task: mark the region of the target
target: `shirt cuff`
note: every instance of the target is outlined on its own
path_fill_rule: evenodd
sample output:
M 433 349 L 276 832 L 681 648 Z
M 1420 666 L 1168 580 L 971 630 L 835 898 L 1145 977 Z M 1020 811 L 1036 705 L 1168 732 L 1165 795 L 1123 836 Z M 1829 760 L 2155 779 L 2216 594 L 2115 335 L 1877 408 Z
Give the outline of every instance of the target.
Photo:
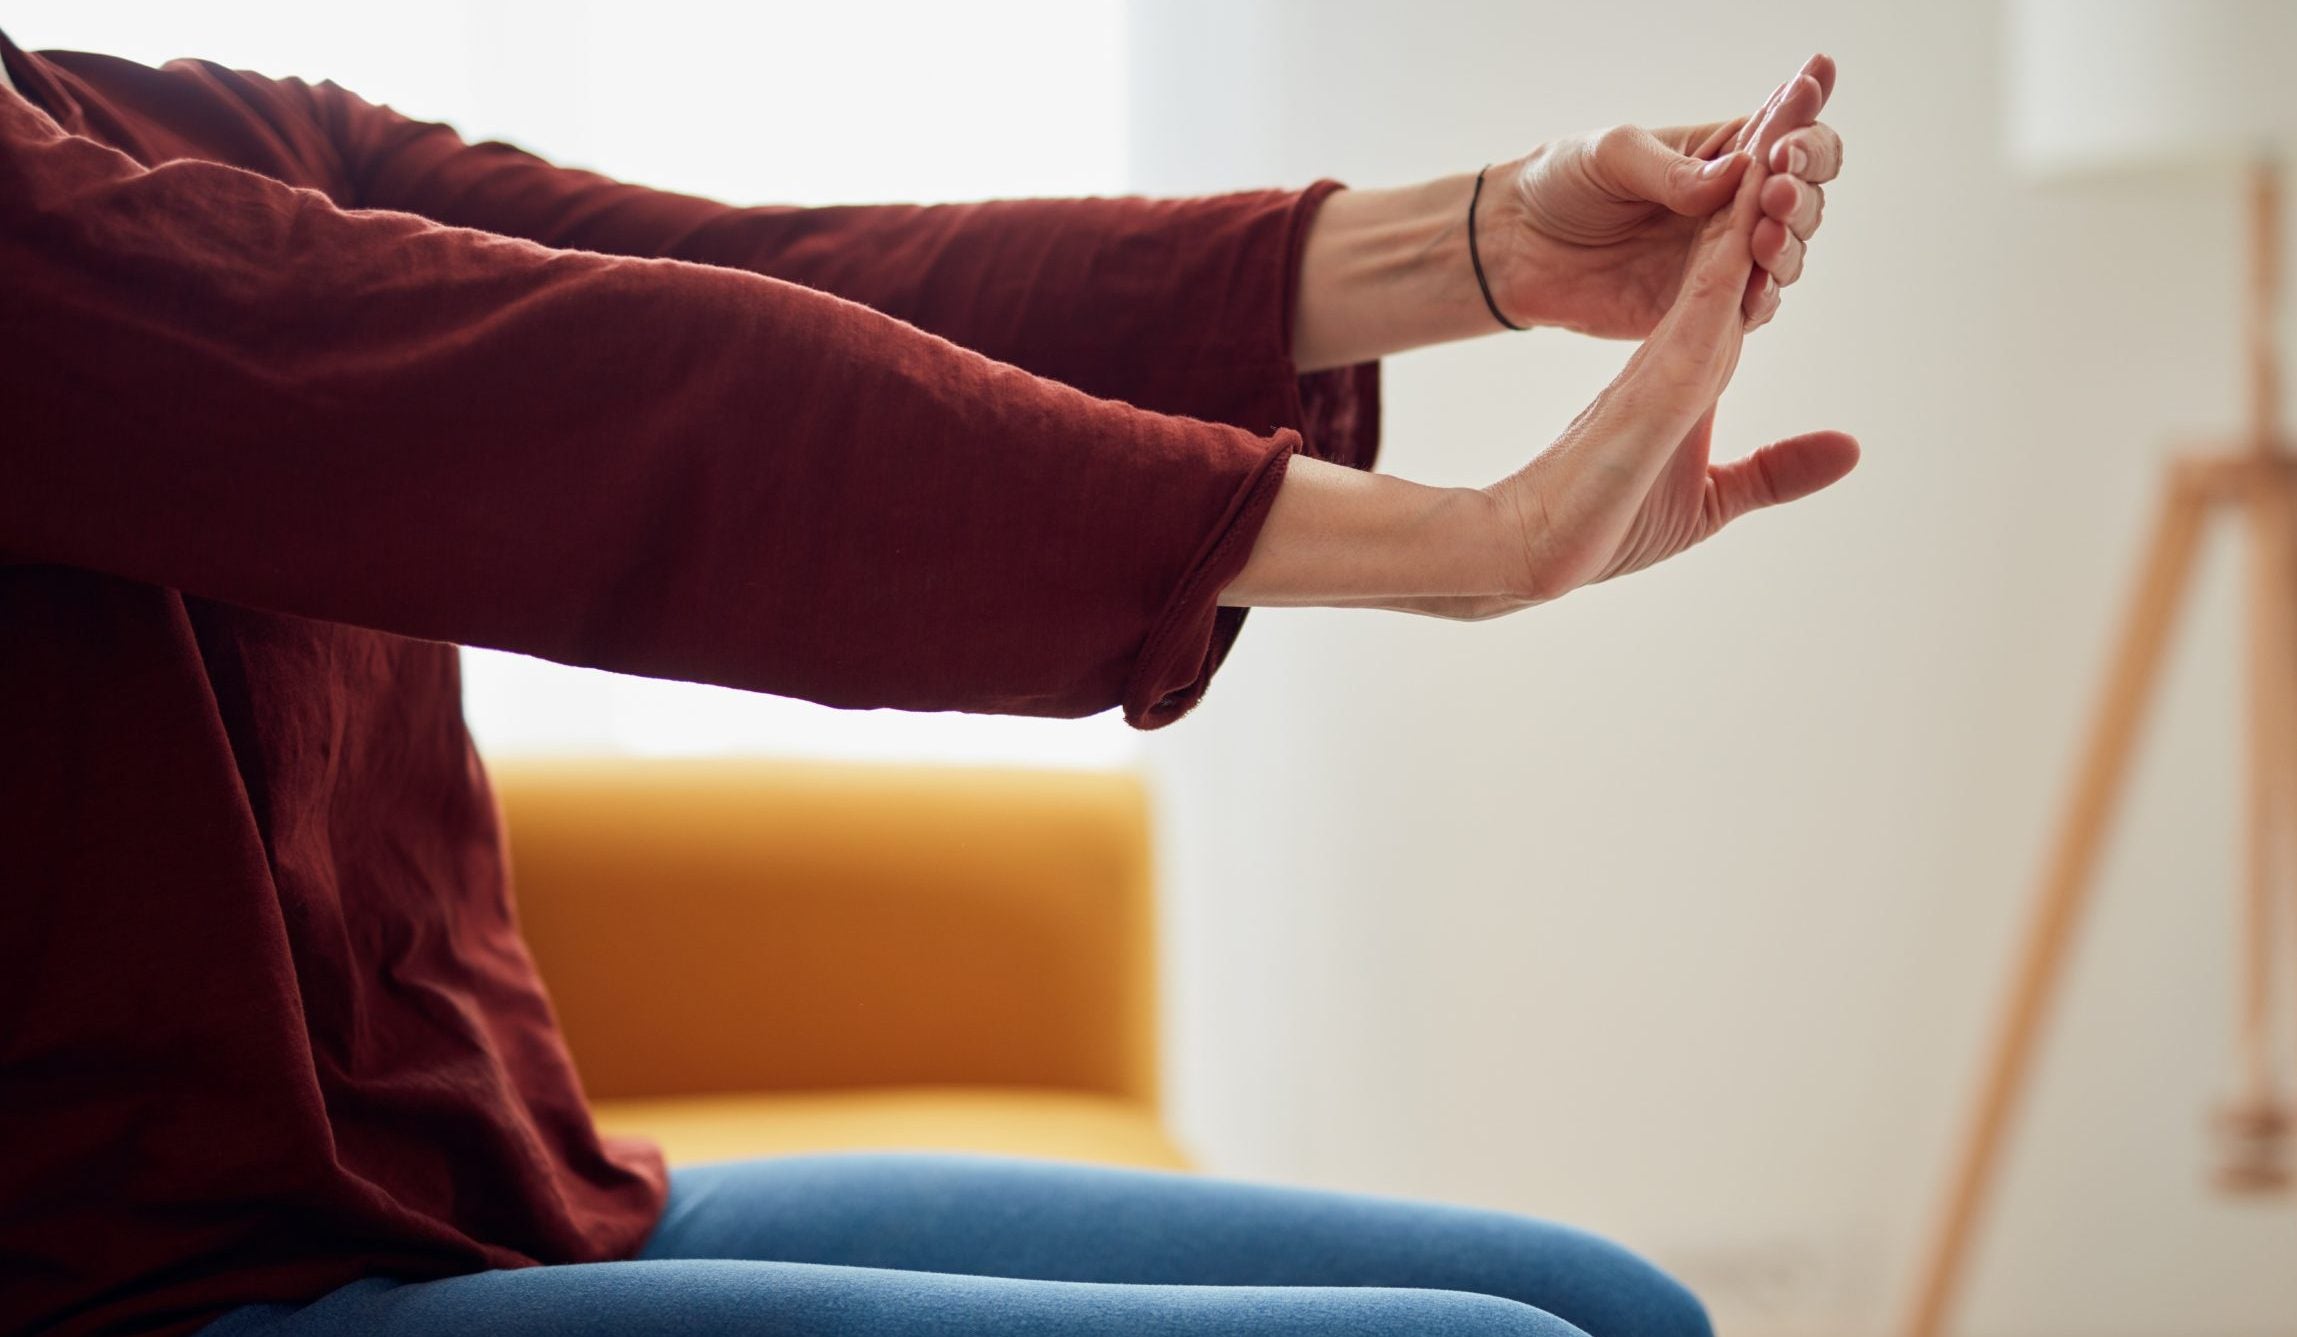
M 1124 717 L 1136 728 L 1154 729 L 1175 721 L 1195 706 L 1237 640 L 1248 609 L 1218 606 L 1219 596 L 1247 562 L 1294 452 L 1359 469 L 1372 468 L 1380 442 L 1380 366 L 1371 362 L 1302 375 L 1290 356 L 1304 239 L 1322 203 L 1342 185 L 1326 179 L 1301 192 L 1280 223 L 1253 243 L 1258 251 L 1238 266 L 1240 288 L 1229 308 L 1259 313 L 1242 331 L 1236 359 L 1204 374 L 1200 402 L 1222 405 L 1221 419 L 1258 431 L 1275 429 L 1268 454 L 1245 481 L 1152 625 L 1123 696 Z

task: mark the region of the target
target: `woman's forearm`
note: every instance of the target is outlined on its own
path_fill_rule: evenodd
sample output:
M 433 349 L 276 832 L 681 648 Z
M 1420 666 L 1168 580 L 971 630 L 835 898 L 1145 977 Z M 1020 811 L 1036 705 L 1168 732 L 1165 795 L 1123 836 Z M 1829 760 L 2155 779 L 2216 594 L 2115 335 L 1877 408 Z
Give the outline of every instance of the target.
M 1289 461 L 1287 473 L 1245 567 L 1223 592 L 1221 603 L 1233 606 L 1362 606 L 1398 608 L 1472 616 L 1482 605 L 1519 607 L 1521 544 L 1510 545 L 1511 528 L 1492 493 L 1475 489 L 1433 487 L 1300 456 Z
M 1477 288 L 1467 246 L 1467 216 L 1474 175 L 1466 174 L 1401 188 L 1338 191 L 1322 204 L 1304 242 L 1292 352 L 1302 372 L 1347 365 L 1422 346 L 1465 338 L 1499 329 Z M 1479 219 L 1487 264 L 1493 243 L 1488 217 Z

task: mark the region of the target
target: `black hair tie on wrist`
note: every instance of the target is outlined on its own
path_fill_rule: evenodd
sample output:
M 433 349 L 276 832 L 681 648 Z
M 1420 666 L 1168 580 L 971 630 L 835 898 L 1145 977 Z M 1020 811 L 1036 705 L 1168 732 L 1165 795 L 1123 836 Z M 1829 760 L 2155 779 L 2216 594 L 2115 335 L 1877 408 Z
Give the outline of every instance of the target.
M 1477 242 L 1476 213 L 1486 174 L 1490 168 L 1488 164 L 1477 173 L 1468 213 L 1468 243 L 1472 267 L 1482 296 L 1487 308 L 1498 323 L 1510 331 L 1521 331 L 1527 328 L 1514 323 L 1502 312 L 1491 292 L 1481 260 Z

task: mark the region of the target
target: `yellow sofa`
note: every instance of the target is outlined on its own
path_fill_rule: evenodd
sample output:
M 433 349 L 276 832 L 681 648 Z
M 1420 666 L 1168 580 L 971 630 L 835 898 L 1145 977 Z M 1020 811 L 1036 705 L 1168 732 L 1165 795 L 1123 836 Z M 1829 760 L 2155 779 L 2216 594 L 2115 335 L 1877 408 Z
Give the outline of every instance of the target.
M 857 1148 L 975 1150 L 1170 1168 L 1187 1165 L 1158 1116 L 1153 902 L 1146 803 L 1139 781 L 1127 775 L 753 761 L 614 761 L 523 760 L 490 768 L 506 821 L 520 918 L 602 1128 L 656 1138 L 673 1162 Z

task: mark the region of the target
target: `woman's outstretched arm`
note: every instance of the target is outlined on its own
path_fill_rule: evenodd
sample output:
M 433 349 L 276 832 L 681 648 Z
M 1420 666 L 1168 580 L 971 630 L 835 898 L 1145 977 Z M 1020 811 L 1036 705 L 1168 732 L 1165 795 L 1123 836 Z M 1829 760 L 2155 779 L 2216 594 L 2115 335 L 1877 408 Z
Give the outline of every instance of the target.
M 708 681 L 847 705 L 1077 716 L 1122 704 L 1136 724 L 1160 725 L 1188 709 L 1217 665 L 1240 615 L 1215 603 L 1246 554 L 1300 437 L 1145 412 L 1030 375 L 833 296 L 731 269 L 556 249 L 389 212 L 346 209 L 258 172 L 185 157 L 147 166 L 5 96 L 0 114 L 0 362 L 12 368 L 7 431 L 0 434 L 0 561 L 70 566 L 245 607 L 643 674 Z
M 467 143 L 449 126 L 412 119 L 343 90 L 182 61 L 148 74 L 150 82 L 212 85 L 278 123 L 318 126 L 343 177 L 340 204 L 395 210 L 560 247 L 744 268 L 858 301 L 1005 362 L 1141 407 L 1228 420 L 1198 368 L 1286 360 L 1285 371 L 1317 372 L 1501 329 L 1475 283 L 1466 240 L 1472 172 L 1396 189 L 1268 191 L 1183 199 L 1015 200 L 956 205 L 734 206 L 558 166 L 503 143 Z M 1816 55 L 1753 116 L 1652 132 L 1629 126 L 1559 139 L 1489 170 L 1478 211 L 1477 241 L 1497 307 L 1509 321 L 1634 339 L 1648 333 L 1671 299 L 1697 222 L 1732 195 L 1731 152 L 1752 147 L 1774 173 L 1753 251 L 1765 279 L 1750 286 L 1745 309 L 1758 325 L 1775 308 L 1777 287 L 1794 281 L 1842 153 L 1839 137 L 1817 119 L 1835 84 L 1833 61 Z M 1271 247 L 1282 269 L 1239 268 L 1249 233 L 1305 233 Z
M 1486 617 L 1556 598 L 1574 588 L 1642 568 L 1694 545 L 1747 511 L 1799 498 L 1837 481 L 1857 463 L 1857 445 L 1842 433 L 1822 432 L 1790 438 L 1723 465 L 1710 459 L 1715 404 L 1735 369 L 1746 326 L 1744 310 L 1765 183 L 1759 165 L 1741 161 L 1736 198 L 1705 222 L 1693 243 L 1677 297 L 1611 385 L 1546 449 L 1510 477 L 1484 489 L 1439 489 L 1295 459 L 1246 563 L 1221 596 L 1230 605 L 1380 606 L 1461 618 Z
M 1259 431 L 1301 426 L 1312 452 L 1365 468 L 1371 464 L 1375 390 L 1372 367 L 1304 379 L 1294 363 L 1292 329 L 1303 237 L 1338 182 L 1183 198 L 1018 199 L 946 204 L 738 205 L 651 188 L 556 164 L 505 143 L 467 143 L 452 127 L 410 118 L 330 84 L 271 79 L 194 62 L 175 62 L 152 78 L 208 86 L 263 111 L 273 123 L 315 128 L 342 177 L 341 204 L 398 211 L 557 247 L 747 270 L 857 302 L 984 355 L 1103 398 Z

